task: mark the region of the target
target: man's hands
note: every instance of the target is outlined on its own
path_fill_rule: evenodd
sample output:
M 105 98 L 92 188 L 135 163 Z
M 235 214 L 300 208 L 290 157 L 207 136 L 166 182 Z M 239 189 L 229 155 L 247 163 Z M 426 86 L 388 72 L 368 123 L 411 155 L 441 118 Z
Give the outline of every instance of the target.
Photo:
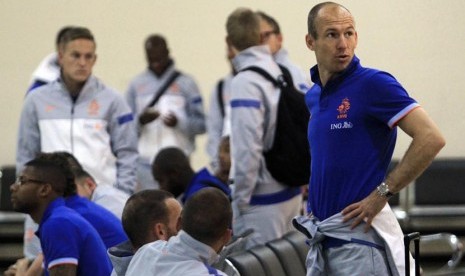
M 348 206 L 341 211 L 344 216 L 344 222 L 354 219 L 353 223 L 351 225 L 352 230 L 366 218 L 366 224 L 364 228 L 365 232 L 368 232 L 371 226 L 372 222 L 374 218 L 384 207 L 387 202 L 387 198 L 379 195 L 375 189 L 369 196 L 358 202 L 352 204 Z
M 165 125 L 169 127 L 173 127 L 176 126 L 178 121 L 176 116 L 172 113 L 167 114 L 169 115 L 162 116 L 162 119 Z
M 146 109 L 139 117 L 139 124 L 144 125 L 153 121 L 157 119 L 161 115 L 160 112 L 152 109 Z M 173 127 L 176 126 L 178 121 L 176 116 L 172 113 L 168 113 L 170 114 L 164 115 L 161 118 L 164 124 L 169 127 Z
M 139 123 L 142 125 L 144 125 L 153 121 L 159 117 L 160 115 L 160 113 L 158 111 L 150 109 L 145 109 L 143 113 L 139 116 Z
M 29 260 L 25 258 L 21 258 L 23 259 L 18 259 L 15 264 L 11 265 L 4 273 L 3 275 L 6 276 L 13 276 L 26 275 L 27 270 L 29 265 Z

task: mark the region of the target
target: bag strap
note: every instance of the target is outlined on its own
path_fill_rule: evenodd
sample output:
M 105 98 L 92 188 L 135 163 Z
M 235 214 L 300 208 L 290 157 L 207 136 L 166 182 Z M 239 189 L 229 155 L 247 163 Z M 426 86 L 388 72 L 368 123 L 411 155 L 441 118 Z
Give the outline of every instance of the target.
M 178 71 L 174 71 L 172 75 L 170 77 L 164 84 L 165 85 L 161 86 L 155 94 L 154 98 L 151 101 L 147 106 L 146 108 L 152 107 L 153 106 L 157 103 L 161 96 L 165 93 L 167 89 L 181 73 Z
M 251 71 L 255 72 L 259 74 L 274 84 L 275 86 L 279 87 L 279 83 L 277 79 L 273 78 L 268 72 L 261 68 L 256 66 L 249 66 L 251 67 L 247 67 L 241 70 L 241 72 L 246 71 Z
M 223 97 L 223 90 L 224 80 L 220 80 L 217 84 L 217 92 L 218 102 L 220 109 L 221 114 L 224 119 L 225 116 L 224 104 Z
M 286 87 L 289 85 L 293 86 L 293 81 L 289 71 L 287 68 L 279 64 L 278 65 L 279 67 L 282 72 L 282 75 L 278 76 L 277 80 L 266 71 L 260 67 L 254 66 L 247 67 L 241 70 L 242 71 L 246 71 L 248 70 L 253 71 L 261 75 L 273 83 L 276 87 L 280 87 L 281 88 Z

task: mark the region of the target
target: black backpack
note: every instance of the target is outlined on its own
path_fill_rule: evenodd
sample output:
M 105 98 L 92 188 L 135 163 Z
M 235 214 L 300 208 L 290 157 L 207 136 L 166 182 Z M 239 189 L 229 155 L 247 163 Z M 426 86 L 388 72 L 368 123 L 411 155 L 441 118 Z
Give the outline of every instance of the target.
M 287 68 L 280 65 L 279 66 L 283 74 L 277 79 L 273 78 L 267 71 L 255 66 L 248 67 L 240 71 L 250 70 L 258 73 L 268 80 L 272 82 L 275 86 L 280 88 L 281 92 L 278 105 L 277 121 L 274 140 L 271 149 L 264 153 L 267 168 L 273 177 L 280 182 L 292 187 L 296 187 L 308 184 L 310 175 L 310 156 L 309 143 L 307 137 L 307 131 L 310 115 L 305 103 L 305 98 L 304 94 L 296 89 L 293 83 L 292 77 Z

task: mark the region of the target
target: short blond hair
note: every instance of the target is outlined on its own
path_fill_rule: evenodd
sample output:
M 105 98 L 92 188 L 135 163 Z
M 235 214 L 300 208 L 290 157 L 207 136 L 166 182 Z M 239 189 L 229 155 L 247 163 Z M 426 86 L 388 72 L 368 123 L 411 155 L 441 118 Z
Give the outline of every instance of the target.
M 261 45 L 260 36 L 260 17 L 256 13 L 251 10 L 247 8 L 236 8 L 228 17 L 226 24 L 227 37 L 229 42 L 234 47 L 238 50 L 241 51 L 252 46 Z

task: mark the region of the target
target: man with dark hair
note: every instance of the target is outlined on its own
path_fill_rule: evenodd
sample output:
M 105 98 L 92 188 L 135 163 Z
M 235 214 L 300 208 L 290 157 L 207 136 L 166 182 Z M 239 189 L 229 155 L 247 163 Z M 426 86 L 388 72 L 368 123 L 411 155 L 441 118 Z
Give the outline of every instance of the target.
M 115 275 L 125 275 L 128 266 L 134 254 L 144 245 L 153 241 L 162 240 L 166 241 L 177 234 L 180 228 L 180 216 L 182 207 L 172 194 L 166 191 L 150 189 L 141 191 L 131 196 L 128 200 L 124 208 L 122 221 L 124 229 L 129 238 L 129 242 L 123 243 L 109 249 L 108 254 L 113 264 Z
M 184 203 L 197 191 L 206 187 L 214 187 L 219 189 L 225 193 L 229 198 L 231 194 L 231 190 L 228 184 L 210 173 L 207 168 L 203 168 L 197 173 L 193 171 L 188 158 L 181 149 L 174 147 L 169 147 L 161 150 L 157 155 L 152 165 L 152 172 L 154 177 L 157 181 L 162 189 L 170 192 L 183 203 Z
M 58 53 L 59 49 L 62 45 L 62 38 L 65 33 L 69 30 L 73 28 L 72 26 L 65 26 L 60 29 L 56 35 L 55 44 L 56 51 L 48 55 L 43 59 L 35 70 L 32 75 L 32 82 L 27 92 L 29 92 L 36 88 L 46 84 L 55 80 L 59 77 L 60 73 L 60 66 L 58 60 Z
M 232 210 L 228 198 L 219 190 L 215 188 L 206 188 L 197 192 L 187 201 L 182 213 L 182 229 L 177 236 L 171 238 L 168 242 L 164 241 L 158 241 L 147 244 L 139 249 L 133 258 L 128 268 L 126 275 L 148 275 L 227 275 L 210 266 L 218 259 L 218 254 L 229 241 L 231 237 Z
M 14 210 L 20 212 L 29 214 L 35 222 L 40 224 L 37 234 L 41 242 L 44 256 L 44 266 L 49 275 L 108 275 L 111 271 L 111 264 L 106 254 L 105 246 L 94 227 L 75 211 L 65 206 L 64 194 L 68 186 L 73 184 L 73 178 L 69 178 L 65 166 L 62 166 L 51 160 L 42 156 L 26 163 L 24 168 L 17 180 L 11 187 L 11 199 Z
M 128 240 L 127 236 L 123 229 L 121 222 L 117 217 L 108 210 L 84 197 L 77 195 L 74 173 L 73 169 L 79 168 L 80 164 L 76 160 L 73 155 L 66 152 L 55 152 L 53 153 L 42 153 L 37 156 L 39 158 L 53 162 L 58 166 L 63 168 L 63 172 L 66 177 L 67 181 L 63 194 L 65 201 L 65 205 L 75 211 L 87 220 L 97 231 L 104 244 L 107 249 Z M 40 269 L 39 267 L 42 262 L 43 258 L 42 254 L 38 254 L 32 265 L 33 269 Z M 40 241 L 35 238 L 30 241 L 31 243 L 40 250 L 41 246 Z
M 301 192 L 299 187 L 289 187 L 273 178 L 266 165 L 264 153 L 272 148 L 277 123 L 278 104 L 280 96 L 280 88 L 274 86 L 266 79 L 258 73 L 250 70 L 242 70 L 252 66 L 256 66 L 264 70 L 274 78 L 278 80 L 282 73 L 277 63 L 273 59 L 269 46 L 263 44 L 263 40 L 260 34 L 260 19 L 258 14 L 246 8 L 238 8 L 230 14 L 226 22 L 227 42 L 237 53 L 232 61 L 237 73 L 231 82 L 231 134 L 230 138 L 231 146 L 232 172 L 231 177 L 234 182 L 234 188 L 232 194 L 232 204 L 234 212 L 234 233 L 241 233 L 251 228 L 255 231 L 247 240 L 247 248 L 279 238 L 291 229 L 291 219 L 298 214 L 302 200 Z
M 108 210 L 121 220 L 124 206 L 129 196 L 128 194 L 112 186 L 106 185 L 97 185 L 95 180 L 88 172 L 81 168 L 81 169 L 74 170 L 75 181 L 76 185 L 76 191 L 79 196 L 84 197 L 101 206 Z
M 156 34 L 148 37 L 145 42 L 145 50 L 148 68 L 133 79 L 130 84 L 126 94 L 128 103 L 139 122 L 139 148 L 140 155 L 137 169 L 139 189 L 151 189 L 159 187 L 151 175 L 151 164 L 157 153 L 164 147 L 175 146 L 180 148 L 189 156 L 195 149 L 195 136 L 206 132 L 205 117 L 202 102 L 202 98 L 195 80 L 189 75 L 177 71 L 174 61 L 171 57 L 167 42 L 163 36 Z
M 20 119 L 17 148 L 17 171 L 21 171 L 24 164 L 33 158 L 40 152 L 67 151 L 72 153 L 86 170 L 96 179 L 98 185 L 112 185 L 129 194 L 133 193 L 136 182 L 135 173 L 135 165 L 137 158 L 137 135 L 132 113 L 119 93 L 105 86 L 102 82 L 92 75 L 92 69 L 96 61 L 96 45 L 93 35 L 87 28 L 79 27 L 74 27 L 63 33 L 62 44 L 58 51 L 58 58 L 61 68 L 60 78 L 46 85 L 40 87 L 26 97 Z
M 309 237 L 312 246 L 307 257 L 307 275 L 405 275 L 403 234 L 397 220 L 388 203 L 389 198 L 415 180 L 427 167 L 445 144 L 444 138 L 436 125 L 421 106 L 413 99 L 396 79 L 387 72 L 363 67 L 355 53 L 358 40 L 354 17 L 347 8 L 333 2 L 324 2 L 313 7 L 308 14 L 308 32 L 306 36 L 307 47 L 315 53 L 317 63 L 310 71 L 314 86 L 306 93 L 306 103 L 311 114 L 308 131 L 308 137 L 312 156 L 308 206 L 309 216 L 296 217 L 295 226 Z M 387 175 L 387 170 L 391 160 L 397 138 L 397 126 L 412 138 L 412 143 L 397 166 Z

